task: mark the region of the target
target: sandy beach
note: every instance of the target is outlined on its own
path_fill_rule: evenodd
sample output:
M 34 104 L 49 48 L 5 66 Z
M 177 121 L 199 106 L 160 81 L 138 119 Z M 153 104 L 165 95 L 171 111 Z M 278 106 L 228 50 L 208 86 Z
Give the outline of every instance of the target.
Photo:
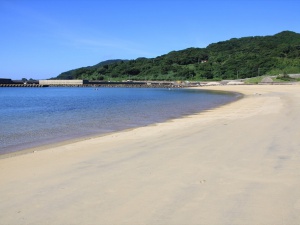
M 199 87 L 203 89 L 241 92 L 245 96 L 237 101 L 208 111 L 162 123 L 57 146 L 34 152 L 13 157 L 0 159 L 0 225 L 95 225 L 170 225 L 203 225 L 281 225 L 285 224 L 294 225 L 300 224 L 300 85 L 242 85 L 231 86 Z

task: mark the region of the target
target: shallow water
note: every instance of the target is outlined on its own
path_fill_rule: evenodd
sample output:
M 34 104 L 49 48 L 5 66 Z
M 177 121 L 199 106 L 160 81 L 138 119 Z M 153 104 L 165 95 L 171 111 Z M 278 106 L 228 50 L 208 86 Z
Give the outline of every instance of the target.
M 21 150 L 32 147 L 85 136 L 100 134 L 147 125 L 203 111 L 235 100 L 238 95 L 227 93 L 201 91 L 197 90 L 177 89 L 120 88 L 101 88 L 97 90 L 93 88 L 50 88 L 0 88 L 0 154 L 8 153 Z

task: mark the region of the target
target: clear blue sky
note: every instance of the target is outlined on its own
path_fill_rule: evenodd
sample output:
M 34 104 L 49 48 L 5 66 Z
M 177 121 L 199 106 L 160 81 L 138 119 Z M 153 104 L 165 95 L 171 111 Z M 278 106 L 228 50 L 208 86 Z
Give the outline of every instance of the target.
M 282 31 L 288 30 L 300 33 L 300 0 L 294 0 L 0 0 L 0 78 L 9 78 L 16 79 L 27 78 L 44 79 L 54 77 L 67 70 L 93 65 L 108 59 L 134 59 L 140 57 L 146 57 L 150 58 L 165 54 L 173 50 L 179 50 L 191 47 L 205 47 L 211 43 L 227 40 L 236 37 L 273 35 Z

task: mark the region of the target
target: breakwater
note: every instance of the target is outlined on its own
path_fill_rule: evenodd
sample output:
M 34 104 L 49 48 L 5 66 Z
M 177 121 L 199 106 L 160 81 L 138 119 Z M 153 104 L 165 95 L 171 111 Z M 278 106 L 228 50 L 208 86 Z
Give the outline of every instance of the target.
M 180 83 L 175 82 L 159 81 L 108 81 L 104 81 L 82 80 L 39 80 L 39 84 L 48 85 L 52 87 L 114 87 L 119 88 L 123 87 L 130 88 L 167 88 L 176 87 L 180 87 L 183 85 Z
M 135 82 L 90 82 L 86 84 L 50 84 L 47 86 L 54 87 L 93 87 L 98 88 L 102 87 L 111 88 L 178 88 L 183 87 L 182 85 L 170 83 L 153 83 Z
M 114 87 L 119 88 L 123 87 L 130 88 L 177 88 L 191 86 L 184 83 L 179 82 L 161 81 L 124 81 L 120 82 L 110 81 L 99 81 L 77 80 L 37 80 L 24 83 L 21 81 L 16 81 L 9 79 L 0 79 L 0 87 Z
M 0 84 L 0 87 L 33 87 L 37 88 L 44 87 L 48 87 L 49 85 L 32 84 Z

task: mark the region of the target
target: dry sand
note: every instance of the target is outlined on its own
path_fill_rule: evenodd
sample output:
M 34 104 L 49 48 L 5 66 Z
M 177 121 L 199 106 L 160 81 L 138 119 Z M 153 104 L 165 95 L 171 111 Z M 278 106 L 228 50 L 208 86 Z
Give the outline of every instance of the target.
M 245 225 L 300 225 L 300 85 L 262 86 L 229 86 L 207 87 L 202 89 L 228 90 L 244 93 L 245 97 L 238 101 L 203 113 L 150 126 L 50 148 L 46 150 L 0 160 L 0 225 L 43 225 L 47 224 L 70 225 L 119 225 L 168 224 L 189 225 L 195 224 L 212 225 L 240 224 Z

